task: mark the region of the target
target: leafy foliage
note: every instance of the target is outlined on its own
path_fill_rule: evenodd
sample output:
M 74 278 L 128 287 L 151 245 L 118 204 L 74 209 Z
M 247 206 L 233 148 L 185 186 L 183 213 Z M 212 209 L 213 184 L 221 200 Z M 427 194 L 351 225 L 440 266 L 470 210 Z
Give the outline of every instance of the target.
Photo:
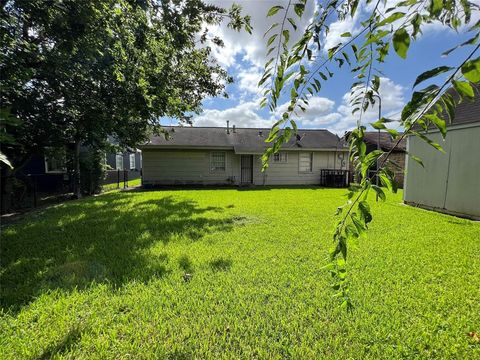
M 274 13 L 285 12 L 282 23 L 272 25 L 268 44 L 267 59 L 264 73 L 259 85 L 264 85 L 262 106 L 268 106 L 272 112 L 277 108 L 279 98 L 285 94 L 290 94 L 290 105 L 273 126 L 267 140 L 272 146 L 263 154 L 264 168 L 268 166 L 268 160 L 297 130 L 296 121 L 309 106 L 309 98 L 321 91 L 323 83 L 330 80 L 343 66 L 347 66 L 355 79 L 351 85 L 350 102 L 353 114 L 358 116 L 357 127 L 345 136 L 350 145 L 351 157 L 356 170 L 360 175 L 358 183 L 351 186 L 347 196 L 348 202 L 336 212 L 342 217 L 337 222 L 333 236 L 334 245 L 331 252 L 331 262 L 328 267 L 335 281 L 333 286 L 345 307 L 351 308 L 346 273 L 346 263 L 349 243 L 365 234 L 372 217 L 367 201 L 369 192 L 375 192 L 379 200 L 386 200 L 384 189 L 372 183 L 372 179 L 378 176 L 383 186 L 389 190 L 396 191 L 395 179 L 388 167 L 391 163 L 389 156 L 402 139 L 409 135 L 419 137 L 438 150 L 442 151 L 441 146 L 428 138 L 424 131 L 431 127 L 438 129 L 445 138 L 447 130 L 445 118 L 454 119 L 455 105 L 465 97 L 472 98 L 476 95 L 472 84 L 480 81 L 480 59 L 475 57 L 480 45 L 480 22 L 471 25 L 472 13 L 479 11 L 479 5 L 464 0 L 440 1 L 407 0 L 399 2 L 390 8 L 380 9 L 380 5 L 385 5 L 385 1 L 367 1 L 367 15 L 355 35 L 348 32 L 341 35 L 341 42 L 328 49 L 323 48 L 323 40 L 329 36 L 329 24 L 335 21 L 353 17 L 358 13 L 359 0 L 340 1 L 332 0 L 317 3 L 318 8 L 299 40 L 291 45 L 288 41 L 289 24 L 295 30 L 295 16 L 299 19 L 302 15 L 296 8 L 304 8 L 307 0 L 298 0 L 295 4 L 289 3 L 287 7 L 275 8 Z M 381 74 L 376 65 L 385 62 L 392 49 L 402 59 L 407 58 L 409 50 L 426 25 L 432 23 L 439 23 L 446 27 L 471 34 L 470 39 L 444 52 L 445 56 L 462 47 L 470 47 L 471 51 L 457 67 L 437 66 L 419 75 L 412 86 L 416 87 L 427 81 L 434 82 L 442 74 L 447 76 L 444 81 L 414 91 L 410 100 L 405 106 L 399 120 L 403 133 L 388 127 L 389 119 L 379 119 L 372 124 L 375 129 L 388 132 L 395 141 L 395 146 L 389 151 L 379 150 L 366 154 L 364 135 L 366 128 L 362 121 L 362 116 L 369 107 L 373 106 L 380 96 Z M 413 160 L 422 163 L 420 159 L 411 154 Z M 325 50 L 329 54 L 326 58 L 320 54 Z
M 152 131 L 160 132 L 159 119 L 165 115 L 188 121 L 188 113 L 200 111 L 202 100 L 207 96 L 215 96 L 223 93 L 225 84 L 230 81 L 226 71 L 213 61 L 205 33 L 199 40 L 198 35 L 205 26 L 216 25 L 224 21 L 234 30 L 244 29 L 251 31 L 248 16 L 242 18 L 240 6 L 234 4 L 229 10 L 206 4 L 199 0 L 165 1 L 147 0 L 66 0 L 61 2 L 8 0 L 2 1 L 0 38 L 1 106 L 2 111 L 8 109 L 12 115 L 21 120 L 21 124 L 13 127 L 6 123 L 7 132 L 15 138 L 15 144 L 8 144 L 3 149 L 17 169 L 34 153 L 41 153 L 46 146 L 63 147 L 71 143 L 87 145 L 97 148 L 104 147 L 108 137 L 113 137 L 120 146 L 134 146 L 145 140 Z M 221 47 L 221 39 L 216 38 L 213 42 Z

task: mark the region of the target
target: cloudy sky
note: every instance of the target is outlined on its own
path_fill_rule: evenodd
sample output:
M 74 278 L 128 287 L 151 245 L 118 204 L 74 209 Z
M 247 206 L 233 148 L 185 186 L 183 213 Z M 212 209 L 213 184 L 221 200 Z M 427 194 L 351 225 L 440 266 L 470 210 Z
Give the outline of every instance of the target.
M 211 98 L 204 100 L 204 111 L 193 118 L 194 126 L 225 126 L 227 120 L 239 127 L 269 127 L 276 121 L 281 110 L 287 106 L 288 97 L 284 96 L 284 102 L 275 113 L 270 113 L 265 109 L 259 109 L 260 96 L 257 85 L 265 62 L 266 42 L 263 35 L 273 22 L 281 21 L 283 17 L 282 11 L 273 17 L 267 18 L 266 14 L 272 5 L 286 5 L 287 0 L 235 0 L 242 6 L 244 14 L 249 14 L 252 18 L 253 34 L 232 31 L 225 26 L 209 27 L 210 33 L 221 37 L 226 45 L 222 48 L 214 48 L 213 54 L 218 63 L 228 70 L 235 82 L 227 87 L 229 98 Z M 383 74 L 380 90 L 383 116 L 396 119 L 405 102 L 409 99 L 416 76 L 434 66 L 458 64 L 468 49 L 458 51 L 445 58 L 441 58 L 441 53 L 468 38 L 463 34 L 458 34 L 439 25 L 433 24 L 427 27 L 420 39 L 412 43 L 409 50 L 407 60 L 400 59 L 393 51 L 380 68 Z M 351 115 L 351 109 L 348 102 L 350 86 L 354 81 L 348 68 L 335 71 L 335 76 L 322 86 L 321 92 L 310 99 L 310 107 L 299 119 L 299 128 L 325 128 L 340 135 L 355 126 L 357 118 Z M 354 34 L 360 28 L 360 22 L 368 11 L 368 5 L 360 4 L 357 17 L 331 23 L 329 36 L 324 42 L 327 49 L 337 44 L 340 40 L 340 34 L 348 31 Z M 299 27 L 297 33 L 291 33 L 291 41 L 297 40 L 315 10 L 315 0 L 309 0 L 302 20 L 296 20 Z M 373 121 L 378 111 L 377 107 L 367 111 L 363 118 L 365 122 Z M 234 1 L 226 0 L 215 0 L 209 2 L 224 7 L 230 7 Z M 165 119 L 161 122 L 166 125 L 175 125 L 176 121 L 172 119 Z M 389 6 L 397 0 L 387 0 Z

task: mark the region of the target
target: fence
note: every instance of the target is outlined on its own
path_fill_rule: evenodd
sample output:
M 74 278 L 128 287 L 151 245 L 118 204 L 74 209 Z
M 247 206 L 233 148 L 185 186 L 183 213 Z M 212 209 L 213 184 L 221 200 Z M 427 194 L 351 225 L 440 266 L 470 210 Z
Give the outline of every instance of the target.
M 338 187 L 336 188 L 344 187 L 348 187 L 350 180 L 350 174 L 349 170 L 325 169 L 321 169 L 320 182 L 320 186 L 331 187 Z
M 105 190 L 117 189 L 122 188 L 128 188 L 132 180 L 136 180 L 141 178 L 141 170 L 108 170 L 105 180 L 103 182 L 102 188 Z M 137 185 L 138 180 L 133 183 Z
M 23 211 L 41 206 L 60 203 L 73 197 L 73 193 L 74 175 L 66 173 L 50 173 L 46 174 L 18 174 L 11 182 L 8 189 L 3 188 L 1 199 L 1 214 L 10 212 Z M 127 170 L 114 170 L 108 172 L 102 186 L 102 191 L 124 188 L 138 185 L 141 177 L 141 171 Z M 3 184 L 5 179 L 1 179 Z
M 49 204 L 59 203 L 73 196 L 72 182 L 68 174 L 21 174 L 10 181 L 8 189 L 3 186 L 1 213 L 23 210 Z M 6 180 L 2 177 L 2 183 Z

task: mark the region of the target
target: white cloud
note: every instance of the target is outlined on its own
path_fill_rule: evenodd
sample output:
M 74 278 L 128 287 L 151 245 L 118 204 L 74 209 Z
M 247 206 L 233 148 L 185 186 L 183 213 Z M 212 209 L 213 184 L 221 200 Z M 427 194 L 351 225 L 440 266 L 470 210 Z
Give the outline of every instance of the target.
M 226 126 L 226 121 L 230 120 L 230 126 L 245 127 L 270 127 L 274 123 L 274 119 L 265 119 L 257 113 L 259 106 L 258 102 L 250 101 L 238 105 L 224 110 L 212 109 L 205 109 L 203 113 L 193 119 L 194 126 Z
M 268 1 L 251 1 L 217 0 L 212 0 L 208 2 L 221 7 L 228 8 L 234 3 L 239 3 L 242 7 L 243 15 L 251 15 L 251 23 L 253 30 L 251 35 L 244 31 L 238 32 L 227 28 L 226 22 L 219 26 L 209 27 L 210 33 L 221 38 L 226 43 L 222 49 L 212 45 L 212 54 L 221 65 L 229 67 L 235 64 L 237 55 L 242 56 L 242 60 L 248 62 L 257 67 L 263 67 L 267 50 L 266 45 L 268 37 L 262 37 L 272 23 L 282 21 L 284 14 L 283 9 L 271 17 L 266 17 L 268 10 L 274 5 L 281 5 L 286 8 L 288 0 Z M 293 6 L 290 7 L 289 12 L 295 20 L 298 27 L 295 32 L 288 22 L 286 27 L 290 30 L 290 44 L 296 42 L 301 36 L 315 10 L 315 1 L 307 1 L 305 12 L 300 20 L 294 13 Z
M 242 91 L 253 94 L 258 94 L 259 90 L 258 83 L 262 76 L 262 74 L 257 68 L 251 67 L 253 68 L 247 69 L 242 68 L 236 73 L 238 74 L 235 78 L 238 88 Z
M 327 98 L 316 96 L 312 96 L 308 98 L 309 105 L 305 112 L 298 110 L 298 116 L 294 116 L 296 120 L 298 118 L 302 125 L 313 126 L 317 126 L 331 122 L 334 119 L 330 116 L 335 106 L 335 102 L 332 100 Z M 290 102 L 288 101 L 278 107 L 275 115 L 279 118 L 288 108 Z
M 329 25 L 329 29 L 328 36 L 324 36 L 323 50 L 326 52 L 328 49 L 332 48 L 340 43 L 344 43 L 351 38 L 345 37 L 341 37 L 341 35 L 347 32 L 351 32 L 352 36 L 356 35 L 360 31 L 357 27 L 359 15 L 358 11 L 354 17 L 348 16 L 343 20 L 339 20 L 334 22 Z
M 379 91 L 382 107 L 382 117 L 397 119 L 399 114 L 405 102 L 404 95 L 406 89 L 402 86 L 393 82 L 391 79 L 382 77 Z M 358 119 L 359 119 L 359 111 L 353 115 L 351 113 L 353 109 L 350 103 L 351 94 L 348 92 L 343 96 L 341 105 L 337 108 L 337 112 L 340 116 L 340 120 L 333 124 L 330 130 L 340 133 L 355 127 Z M 367 124 L 376 121 L 378 118 L 378 100 L 374 106 L 368 108 L 366 112 L 362 116 L 362 124 Z
M 305 112 L 298 111 L 298 115 L 295 119 L 299 127 L 310 128 L 325 128 L 341 136 L 346 131 L 355 127 L 359 116 L 358 112 L 352 115 L 352 108 L 350 104 L 350 92 L 343 95 L 341 104 L 337 106 L 333 100 L 324 97 L 314 96 L 309 98 L 309 106 Z M 234 124 L 238 127 L 270 127 L 281 115 L 288 108 L 289 102 L 280 105 L 275 113 L 266 118 L 258 114 L 260 109 L 258 101 L 248 101 L 224 110 L 208 109 L 193 119 L 193 125 L 198 126 L 226 126 L 226 121 L 230 120 L 230 125 Z M 399 114 L 405 102 L 404 96 L 406 89 L 400 85 L 395 83 L 391 79 L 382 77 L 379 92 L 382 102 L 382 117 L 397 119 Z M 378 101 L 374 106 L 369 108 L 362 116 L 362 124 L 367 124 L 376 121 L 378 117 Z

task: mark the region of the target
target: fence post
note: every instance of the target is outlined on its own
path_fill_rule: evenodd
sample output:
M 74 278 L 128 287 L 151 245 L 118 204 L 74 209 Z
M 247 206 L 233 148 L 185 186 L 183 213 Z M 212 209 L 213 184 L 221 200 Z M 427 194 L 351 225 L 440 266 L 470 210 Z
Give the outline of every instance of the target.
M 125 189 L 127 186 L 127 170 L 124 170 L 123 175 L 124 175 L 123 178 L 123 188 Z
M 33 192 L 34 208 L 38 207 L 37 206 L 37 178 L 34 174 L 33 177 Z
M 120 182 L 120 169 L 117 169 L 117 190 L 120 186 L 119 187 Z

